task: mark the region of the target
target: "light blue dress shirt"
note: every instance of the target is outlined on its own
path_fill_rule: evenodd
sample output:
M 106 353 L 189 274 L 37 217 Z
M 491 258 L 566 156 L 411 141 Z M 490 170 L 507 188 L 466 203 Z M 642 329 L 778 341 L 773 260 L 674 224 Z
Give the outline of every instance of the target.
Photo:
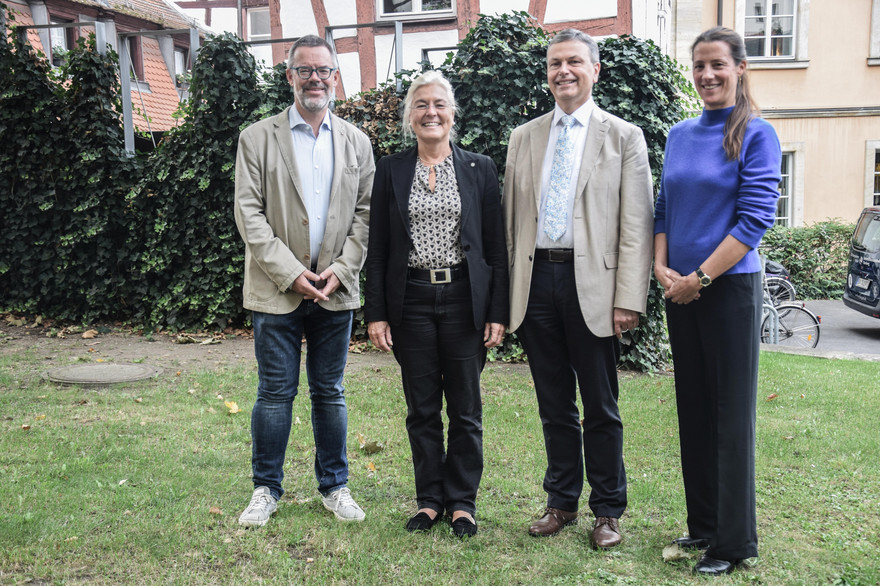
M 545 206 L 549 191 L 550 179 L 550 173 L 557 141 L 562 126 L 561 119 L 565 114 L 557 104 L 555 108 L 542 168 L 541 193 L 541 206 L 539 210 L 538 230 L 536 248 L 573 248 L 573 208 L 577 184 L 591 115 L 595 107 L 595 101 L 591 98 L 572 114 L 576 121 L 569 130 L 573 140 L 574 166 L 572 170 L 568 195 L 568 220 L 565 233 L 556 241 L 549 238 L 544 231 Z
M 316 138 L 311 126 L 305 121 L 295 106 L 289 109 L 289 118 L 295 159 L 302 188 L 302 197 L 308 214 L 311 263 L 313 268 L 316 266 L 324 235 L 330 202 L 330 194 L 334 169 L 333 143 L 329 110 L 325 115 Z

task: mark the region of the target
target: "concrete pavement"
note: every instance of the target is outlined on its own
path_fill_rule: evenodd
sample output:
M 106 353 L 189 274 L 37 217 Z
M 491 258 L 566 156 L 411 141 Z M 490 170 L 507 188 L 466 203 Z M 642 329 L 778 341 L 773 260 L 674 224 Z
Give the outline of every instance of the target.
M 820 335 L 817 347 L 813 349 L 800 349 L 783 346 L 762 344 L 762 350 L 777 351 L 833 358 L 858 359 L 880 362 L 880 319 L 868 316 L 846 307 L 841 300 L 806 301 L 806 308 L 821 317 Z

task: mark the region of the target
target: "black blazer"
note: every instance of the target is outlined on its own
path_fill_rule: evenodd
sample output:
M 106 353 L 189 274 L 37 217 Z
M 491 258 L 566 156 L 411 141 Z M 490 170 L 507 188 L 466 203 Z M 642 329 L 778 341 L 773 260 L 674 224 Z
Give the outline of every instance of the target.
M 461 243 L 467 262 L 473 303 L 474 327 L 481 331 L 486 323 L 509 324 L 509 275 L 497 170 L 492 158 L 463 150 L 452 144 L 454 167 L 461 200 Z M 368 253 L 365 265 L 366 275 L 364 316 L 365 322 L 386 321 L 395 326 L 402 320 L 409 254 L 413 242 L 409 218 L 409 198 L 415 172 L 417 146 L 404 151 L 384 157 L 378 162 L 372 190 Z

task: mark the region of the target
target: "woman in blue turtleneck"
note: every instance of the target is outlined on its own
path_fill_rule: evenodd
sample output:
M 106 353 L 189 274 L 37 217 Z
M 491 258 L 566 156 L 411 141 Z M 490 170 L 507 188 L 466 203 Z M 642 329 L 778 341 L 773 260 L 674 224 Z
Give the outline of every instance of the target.
M 692 47 L 694 84 L 705 105 L 701 116 L 675 125 L 668 135 L 661 186 L 655 212 L 655 274 L 665 291 L 668 326 L 673 359 L 689 535 L 673 541 L 683 548 L 705 550 L 694 569 L 698 574 L 719 575 L 731 572 L 741 560 L 757 556 L 757 544 L 754 461 L 759 331 L 762 308 L 761 264 L 755 248 L 775 218 L 781 158 L 780 144 L 773 128 L 754 113 L 749 89 L 743 40 L 735 31 L 718 26 L 699 35 Z

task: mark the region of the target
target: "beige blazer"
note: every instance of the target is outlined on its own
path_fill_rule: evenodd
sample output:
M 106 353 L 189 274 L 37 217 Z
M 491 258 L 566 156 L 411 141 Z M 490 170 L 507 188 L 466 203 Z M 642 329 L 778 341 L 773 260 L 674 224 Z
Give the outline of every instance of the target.
M 281 113 L 253 124 L 241 133 L 238 144 L 235 179 L 235 220 L 245 244 L 244 308 L 266 313 L 283 314 L 293 312 L 303 300 L 303 296 L 288 290 L 295 279 L 311 266 L 307 211 L 301 196 L 302 188 L 295 161 L 287 108 Z M 351 124 L 331 114 L 334 162 L 328 218 L 317 264 L 318 274 L 329 266 L 342 284 L 321 306 L 330 310 L 354 309 L 360 306 L 359 273 L 365 260 L 368 235 L 369 205 L 375 168 L 371 145 L 366 135 Z
M 646 145 L 641 129 L 596 107 L 590 122 L 578 179 L 573 220 L 576 283 L 583 317 L 591 332 L 600 338 L 614 335 L 613 308 L 621 308 L 645 313 L 652 259 L 653 231 L 653 192 Z M 523 321 L 528 301 L 537 231 L 541 191 L 541 172 L 553 115 L 552 111 L 517 128 L 510 135 L 502 202 L 510 267 L 511 312 L 509 329 L 514 332 Z

